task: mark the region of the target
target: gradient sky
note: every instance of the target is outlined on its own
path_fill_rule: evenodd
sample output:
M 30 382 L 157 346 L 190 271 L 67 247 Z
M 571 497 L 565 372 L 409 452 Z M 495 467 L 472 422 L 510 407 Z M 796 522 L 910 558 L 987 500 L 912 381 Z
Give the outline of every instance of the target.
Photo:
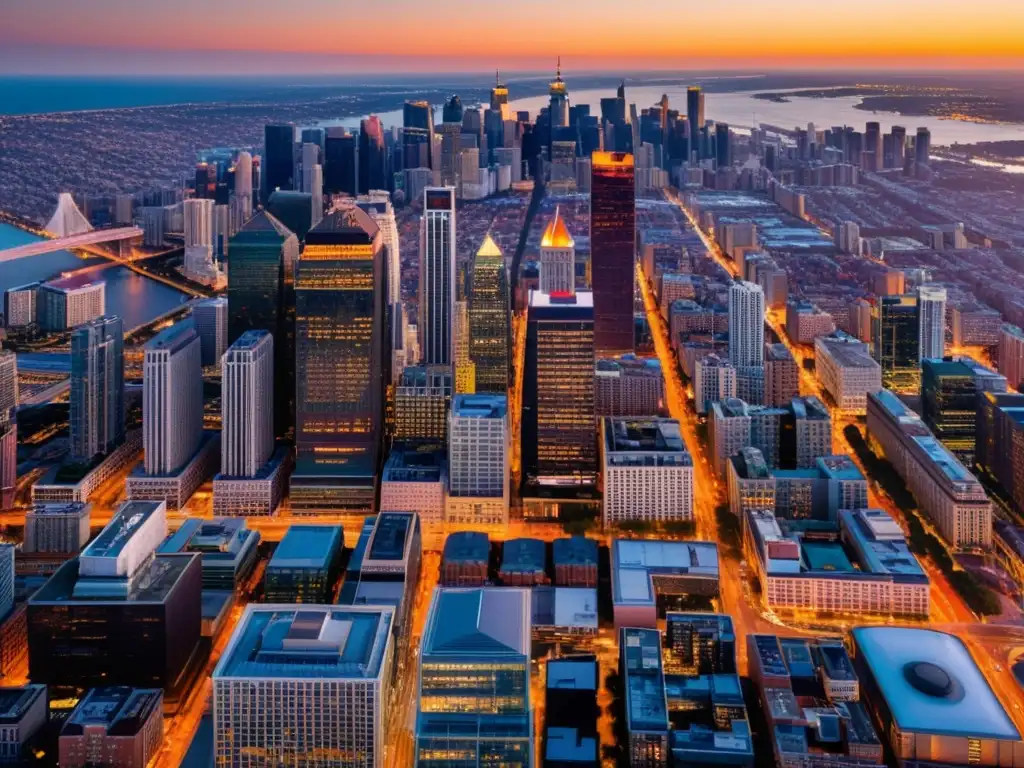
M 566 70 L 822 67 L 868 69 L 889 68 L 928 69 L 995 68 L 1024 69 L 1024 0 L 585 0 L 292 0 L 0 0 L 0 71 L 10 73 L 240 73 L 454 71 L 549 69 L 558 54 Z

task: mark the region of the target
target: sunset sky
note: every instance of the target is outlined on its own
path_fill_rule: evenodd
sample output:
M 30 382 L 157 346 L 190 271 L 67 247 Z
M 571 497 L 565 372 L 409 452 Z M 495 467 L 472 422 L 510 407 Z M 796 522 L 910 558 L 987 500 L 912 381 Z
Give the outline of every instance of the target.
M 1024 0 L 861 0 L 835 3 L 819 0 L 639 0 L 594 0 L 493 2 L 486 0 L 77 0 L 0 0 L 0 73 L 148 74 L 153 72 L 194 74 L 436 71 L 547 70 L 560 54 L 567 70 L 808 67 L 933 69 L 990 68 L 1024 69 Z

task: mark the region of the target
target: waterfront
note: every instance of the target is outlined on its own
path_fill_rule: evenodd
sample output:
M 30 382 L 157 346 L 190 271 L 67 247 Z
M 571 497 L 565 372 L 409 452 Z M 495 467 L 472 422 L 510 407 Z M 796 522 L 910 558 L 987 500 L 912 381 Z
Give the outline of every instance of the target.
M 95 272 L 96 279 L 106 280 L 106 308 L 108 313 L 122 316 L 126 330 L 146 323 L 188 300 L 188 295 L 142 276 L 123 266 L 111 264 Z M 0 290 L 31 282 L 49 279 L 63 271 L 73 270 L 104 261 L 97 258 L 83 259 L 68 251 L 59 251 L 0 264 Z M 0 223 L 0 250 L 35 241 L 41 238 L 5 223 Z

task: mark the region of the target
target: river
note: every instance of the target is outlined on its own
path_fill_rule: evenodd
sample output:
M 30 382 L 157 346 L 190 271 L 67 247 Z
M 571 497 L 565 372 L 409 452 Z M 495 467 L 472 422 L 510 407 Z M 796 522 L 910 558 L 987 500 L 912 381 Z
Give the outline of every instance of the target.
M 123 266 L 112 264 L 95 272 L 96 278 L 106 281 L 106 312 L 122 317 L 126 330 L 142 325 L 171 310 L 189 299 L 187 295 L 163 284 L 142 276 Z M 102 259 L 85 260 L 68 251 L 59 251 L 51 253 L 0 263 L 0 292 L 22 284 L 48 279 L 63 271 L 74 270 L 93 263 L 102 263 Z M 0 250 L 40 240 L 41 238 L 5 223 L 0 223 Z

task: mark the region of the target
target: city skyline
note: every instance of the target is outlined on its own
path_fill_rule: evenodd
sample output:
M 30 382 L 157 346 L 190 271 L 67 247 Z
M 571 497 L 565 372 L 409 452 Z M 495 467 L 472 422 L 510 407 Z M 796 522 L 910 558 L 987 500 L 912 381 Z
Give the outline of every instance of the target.
M 890 5 L 878 0 L 865 0 L 860 13 L 845 20 L 842 34 L 821 34 L 816 4 L 803 0 L 781 5 L 742 0 L 700 8 L 700 34 L 680 40 L 680 31 L 693 27 L 693 10 L 661 0 L 648 5 L 646 14 L 625 14 L 610 0 L 593 0 L 584 19 L 573 5 L 553 6 L 530 0 L 513 15 L 463 0 L 448 0 L 440 11 L 405 0 L 390 1 L 386 39 L 378 35 L 338 35 L 339 30 L 379 25 L 376 6 L 355 7 L 316 0 L 300 0 L 287 6 L 226 0 L 215 5 L 189 0 L 171 6 L 115 0 L 98 0 L 87 5 L 55 0 L 21 4 L 2 2 L 5 23 L 0 35 L 0 73 L 266 74 L 327 73 L 484 72 L 496 66 L 511 71 L 546 71 L 557 55 L 574 70 L 742 68 L 974 69 L 1021 69 L 1024 65 L 1024 7 L 1010 0 L 992 0 L 982 15 L 961 0 L 938 0 Z M 464 41 L 455 51 L 437 55 L 435 41 L 442 30 L 446 38 Z M 499 41 L 472 31 L 501 28 Z

